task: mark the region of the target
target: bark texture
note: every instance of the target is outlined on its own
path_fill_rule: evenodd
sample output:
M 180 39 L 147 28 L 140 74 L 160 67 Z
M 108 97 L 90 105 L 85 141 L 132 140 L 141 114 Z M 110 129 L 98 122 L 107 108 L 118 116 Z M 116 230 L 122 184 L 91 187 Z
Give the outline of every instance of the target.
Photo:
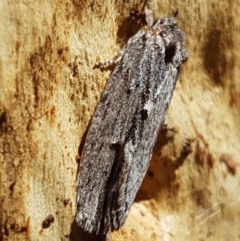
M 103 1 L 97 0 L 89 1 L 73 0 L 47 1 L 1 0 L 0 5 L 0 176 L 0 241 L 35 240 L 87 240 L 70 230 L 74 229 L 75 199 L 75 184 L 77 165 L 75 159 L 80 141 L 83 145 L 84 134 L 111 71 L 102 71 L 93 67 L 98 60 L 110 60 L 136 31 L 138 27 L 129 17 L 130 8 L 141 8 L 140 1 Z M 178 11 L 177 19 L 180 27 L 186 33 L 187 47 L 190 54 L 189 60 L 184 66 L 173 97 L 168 116 L 167 124 L 174 129 L 161 133 L 155 149 L 150 168 L 123 229 L 111 234 L 110 241 L 123 240 L 238 240 L 240 235 L 240 208 L 239 201 L 240 179 L 240 54 L 239 16 L 240 12 L 240 1 L 206 0 L 201 1 L 155 0 L 154 5 L 155 17 L 171 15 Z

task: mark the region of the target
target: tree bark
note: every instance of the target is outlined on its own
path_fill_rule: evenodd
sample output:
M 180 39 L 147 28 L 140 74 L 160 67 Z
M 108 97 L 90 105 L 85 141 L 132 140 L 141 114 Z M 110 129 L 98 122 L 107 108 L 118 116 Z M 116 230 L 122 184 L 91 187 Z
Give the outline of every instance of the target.
M 43 1 L 2 0 L 0 4 L 0 61 L 0 225 L 1 229 L 0 240 L 6 241 L 31 240 L 84 240 L 75 234 L 70 236 L 74 221 L 76 192 L 75 187 L 77 168 L 75 157 L 78 152 L 79 143 L 83 144 L 87 127 L 111 71 L 94 68 L 95 62 L 112 59 L 139 27 L 129 16 L 130 10 L 134 8 L 141 10 L 142 5 L 140 1 L 83 1 L 77 0 Z M 237 240 L 240 235 L 239 223 L 240 208 L 239 201 L 240 179 L 240 131 L 239 127 L 240 119 L 240 69 L 240 42 L 239 27 L 240 1 L 206 0 L 199 1 L 157 0 L 153 3 L 155 18 L 178 13 L 177 20 L 179 25 L 186 34 L 187 48 L 190 54 L 189 60 L 184 64 L 181 75 L 176 87 L 167 120 L 168 126 L 174 128 L 166 133 L 161 132 L 153 156 L 151 165 L 126 222 L 124 228 L 110 235 L 110 240 L 227 240 Z

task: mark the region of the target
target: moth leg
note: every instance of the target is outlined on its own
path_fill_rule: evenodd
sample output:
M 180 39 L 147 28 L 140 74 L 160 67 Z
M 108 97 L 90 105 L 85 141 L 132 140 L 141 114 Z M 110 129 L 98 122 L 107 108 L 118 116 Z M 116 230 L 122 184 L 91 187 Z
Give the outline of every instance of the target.
M 153 13 L 152 4 L 152 0 L 147 0 L 146 2 L 145 11 L 145 15 L 147 24 L 149 28 L 151 27 L 154 21 Z
M 108 61 L 102 62 L 98 62 L 94 65 L 101 68 L 105 68 L 110 66 L 115 63 L 115 62 L 118 58 L 122 56 L 122 50 L 120 53 L 110 60 Z

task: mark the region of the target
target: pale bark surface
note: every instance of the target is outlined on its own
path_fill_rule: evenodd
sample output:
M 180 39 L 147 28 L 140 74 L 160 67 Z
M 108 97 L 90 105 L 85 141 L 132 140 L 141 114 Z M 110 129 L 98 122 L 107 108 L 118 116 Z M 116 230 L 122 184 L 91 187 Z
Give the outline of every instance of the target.
M 43 1 L 3 0 L 0 3 L 0 169 L 0 240 L 6 241 L 33 240 L 68 240 L 75 214 L 75 183 L 77 168 L 75 156 L 110 72 L 94 68 L 95 61 L 112 59 L 135 31 L 136 26 L 129 18 L 129 12 L 138 1 L 83 1 L 77 0 Z M 154 5 L 155 17 L 171 15 L 178 10 L 177 18 L 180 28 L 185 31 L 190 58 L 183 68 L 182 74 L 175 91 L 167 120 L 168 126 L 175 129 L 168 136 L 161 134 L 153 156 L 150 168 L 124 227 L 110 236 L 111 241 L 124 240 L 238 240 L 240 236 L 240 193 L 240 84 L 240 19 L 240 1 L 207 0 L 197 1 L 165 1 L 155 0 Z M 43 229 L 43 222 L 51 214 L 55 221 Z M 190 138 L 191 148 L 186 148 L 186 142 Z

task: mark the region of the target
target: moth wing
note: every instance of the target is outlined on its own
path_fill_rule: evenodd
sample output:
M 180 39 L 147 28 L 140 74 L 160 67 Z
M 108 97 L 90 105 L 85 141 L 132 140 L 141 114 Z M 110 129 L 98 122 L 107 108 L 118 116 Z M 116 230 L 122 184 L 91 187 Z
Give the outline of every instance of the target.
M 112 150 L 115 150 L 114 161 L 110 176 L 109 176 L 102 223 L 101 228 L 105 233 L 110 230 L 116 230 L 123 226 L 133 202 L 148 168 L 152 156 L 152 152 L 157 139 L 160 128 L 164 124 L 165 118 L 176 82 L 180 70 L 171 63 L 165 63 L 165 52 L 164 45 L 161 38 L 157 36 L 149 39 L 139 53 L 137 65 L 132 64 L 131 69 L 122 68 L 129 73 L 125 89 L 121 94 L 120 106 L 118 110 L 118 115 L 112 130 L 115 136 L 111 137 Z M 133 46 L 125 51 L 133 51 Z M 125 60 L 124 55 L 122 60 L 123 64 Z M 135 70 L 130 74 L 133 69 Z

